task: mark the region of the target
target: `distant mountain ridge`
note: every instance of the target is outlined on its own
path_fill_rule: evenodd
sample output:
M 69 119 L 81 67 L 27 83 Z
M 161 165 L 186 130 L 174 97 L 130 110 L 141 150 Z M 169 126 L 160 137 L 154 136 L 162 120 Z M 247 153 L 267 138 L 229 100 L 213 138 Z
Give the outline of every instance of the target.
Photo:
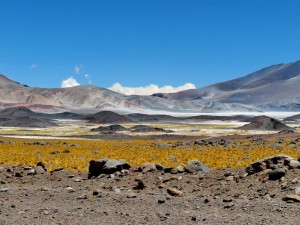
M 262 69 L 243 77 L 228 81 L 219 83 L 202 88 L 167 94 L 156 94 L 154 95 L 165 99 L 176 100 L 193 100 L 198 99 L 221 102 L 222 103 L 233 103 L 251 105 L 262 109 L 266 109 L 268 105 L 276 104 L 279 110 L 285 110 L 279 107 L 288 104 L 288 105 L 300 103 L 300 60 L 292 63 L 275 65 Z
M 238 111 L 242 112 L 253 111 L 299 111 L 300 107 L 300 60 L 292 63 L 274 65 L 257 71 L 243 77 L 197 89 L 193 89 L 170 94 L 158 93 L 151 96 L 142 96 L 136 95 L 128 96 L 103 88 L 95 86 L 79 86 L 68 88 L 32 88 L 18 83 L 9 79 L 3 75 L 0 75 L 0 108 L 8 108 L 24 106 L 34 111 L 45 112 L 52 112 L 77 111 L 90 113 L 108 110 L 117 112 L 128 113 L 149 113 L 156 114 L 160 111 L 169 112 L 193 112 L 197 113 L 206 112 L 221 112 Z

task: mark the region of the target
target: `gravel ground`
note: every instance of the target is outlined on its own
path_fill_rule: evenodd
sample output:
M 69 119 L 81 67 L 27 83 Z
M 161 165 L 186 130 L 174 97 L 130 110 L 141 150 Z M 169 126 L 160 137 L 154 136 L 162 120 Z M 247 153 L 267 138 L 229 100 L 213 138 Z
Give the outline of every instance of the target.
M 300 203 L 294 202 L 288 203 L 281 199 L 287 194 L 295 194 L 295 188 L 300 186 L 300 169 L 290 170 L 285 177 L 279 181 L 261 180 L 261 175 L 257 174 L 245 177 L 245 169 L 218 170 L 206 173 L 189 174 L 185 173 L 171 174 L 158 171 L 150 172 L 131 172 L 127 174 L 103 175 L 94 179 L 87 179 L 88 175 L 83 173 L 70 173 L 62 170 L 49 173 L 30 175 L 30 168 L 15 166 L 7 166 L 3 165 L 0 169 L 0 224 L 61 224 L 65 225 L 86 224 L 195 224 L 207 225 L 212 224 L 220 225 L 225 224 L 280 224 L 299 225 Z M 172 196 L 168 188 L 176 189 Z

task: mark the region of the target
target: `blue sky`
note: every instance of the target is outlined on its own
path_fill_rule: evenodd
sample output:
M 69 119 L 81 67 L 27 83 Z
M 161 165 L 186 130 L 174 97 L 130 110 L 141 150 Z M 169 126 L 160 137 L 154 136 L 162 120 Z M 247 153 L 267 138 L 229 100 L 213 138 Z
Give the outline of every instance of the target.
M 109 87 L 118 82 L 124 86 L 137 87 L 155 84 L 159 86 L 170 85 L 176 87 L 188 82 L 200 87 L 242 76 L 261 68 L 274 64 L 292 62 L 300 59 L 300 1 L 295 0 L 173 0 L 29 0 L 0 0 L 1 13 L 0 28 L 0 72 L 15 80 L 30 86 L 49 87 L 60 87 L 62 81 L 72 76 L 81 84 L 88 84 L 90 79 L 93 85 Z

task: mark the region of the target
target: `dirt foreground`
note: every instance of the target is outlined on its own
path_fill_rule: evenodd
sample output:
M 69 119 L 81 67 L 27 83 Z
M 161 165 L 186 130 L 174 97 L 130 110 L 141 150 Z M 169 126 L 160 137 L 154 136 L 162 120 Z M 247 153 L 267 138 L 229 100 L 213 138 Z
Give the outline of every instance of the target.
M 183 173 L 171 174 L 158 171 L 118 173 L 114 175 L 102 175 L 93 179 L 88 179 L 88 174 L 80 173 L 71 173 L 61 170 L 50 173 L 36 170 L 37 174 L 31 174 L 32 168 L 16 166 L 1 166 L 0 171 L 0 224 L 59 224 L 63 225 L 88 224 L 198 224 L 208 225 L 235 224 L 280 224 L 299 225 L 300 203 L 295 201 L 282 201 L 287 194 L 294 194 L 296 188 L 300 186 L 300 169 L 289 170 L 285 177 L 279 180 L 262 180 L 260 174 L 255 174 L 245 177 L 245 168 L 239 169 L 218 170 L 207 173 L 201 172 L 194 174 Z

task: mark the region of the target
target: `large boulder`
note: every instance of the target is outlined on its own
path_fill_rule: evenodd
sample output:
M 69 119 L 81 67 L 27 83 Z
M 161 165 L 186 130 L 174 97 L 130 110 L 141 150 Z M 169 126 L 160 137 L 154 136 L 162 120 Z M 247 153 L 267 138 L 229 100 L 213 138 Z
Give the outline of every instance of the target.
M 208 172 L 211 170 L 208 167 L 199 161 L 197 160 L 192 160 L 188 162 L 185 167 L 185 171 L 191 173 L 196 173 L 201 171 L 204 172 Z
M 129 169 L 131 166 L 124 160 L 120 159 L 120 160 L 111 159 L 103 158 L 105 159 L 96 160 L 92 160 L 90 161 L 89 170 L 89 175 L 90 177 L 95 176 L 97 176 L 101 174 L 112 174 L 118 171 L 121 171 L 125 169 Z

